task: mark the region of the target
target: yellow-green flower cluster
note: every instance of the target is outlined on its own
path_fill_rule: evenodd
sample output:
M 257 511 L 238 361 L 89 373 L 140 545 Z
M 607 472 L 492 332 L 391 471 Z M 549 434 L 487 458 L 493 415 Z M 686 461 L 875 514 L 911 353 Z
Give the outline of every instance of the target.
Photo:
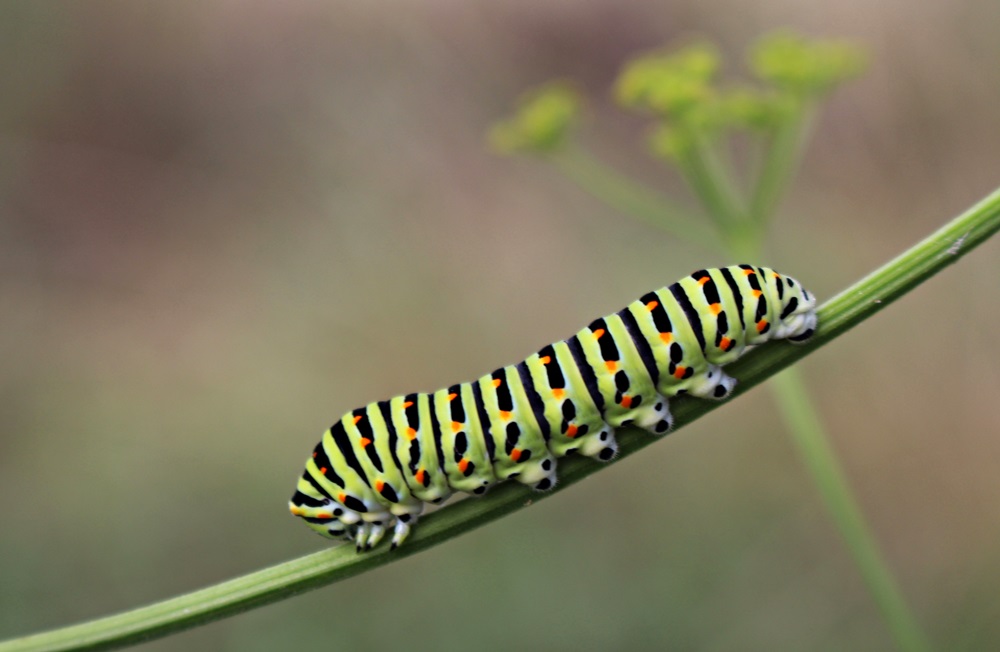
M 797 102 L 786 94 L 745 86 L 728 89 L 721 97 L 722 109 L 728 124 L 765 132 L 776 127 L 793 114 L 797 107 Z
M 551 152 L 564 145 L 570 133 L 578 121 L 582 103 L 580 93 L 570 83 L 559 81 L 549 83 L 528 93 L 520 100 L 514 114 L 507 119 L 495 124 L 490 131 L 489 140 L 494 149 L 503 153 L 544 153 Z
M 627 62 L 616 79 L 612 93 L 620 106 L 653 116 L 655 123 L 649 142 L 655 155 L 680 161 L 732 129 L 770 134 L 795 121 L 813 102 L 840 83 L 863 72 L 865 56 L 860 48 L 842 41 L 810 39 L 786 30 L 767 35 L 756 43 L 748 52 L 749 66 L 761 84 L 719 85 L 722 58 L 717 48 L 709 42 L 694 42 L 680 49 L 651 51 Z M 557 80 L 526 94 L 511 117 L 494 125 L 488 137 L 495 150 L 505 153 L 550 153 L 565 145 L 578 121 L 582 103 L 580 93 L 568 82 Z
M 717 80 L 722 61 L 718 52 L 710 43 L 695 43 L 677 51 L 656 51 L 637 57 L 625 65 L 615 84 L 614 95 L 619 104 L 627 108 L 653 114 L 657 125 L 650 139 L 653 152 L 662 157 L 682 159 L 695 147 L 700 146 L 731 128 L 769 133 L 795 117 L 809 99 L 831 90 L 837 84 L 860 73 L 864 66 L 864 56 L 860 49 L 840 41 L 811 40 L 784 30 L 761 39 L 750 52 L 750 64 L 757 77 L 767 85 L 720 87 Z
M 698 42 L 676 51 L 660 50 L 648 53 L 629 61 L 618 76 L 614 88 L 615 100 L 624 107 L 653 114 L 657 119 L 657 126 L 650 138 L 650 145 L 655 155 L 677 159 L 684 158 L 696 145 L 699 138 L 711 136 L 718 132 L 726 120 L 718 90 L 713 86 L 722 62 L 717 49 L 709 43 Z
M 660 117 L 681 120 L 692 118 L 710 104 L 715 95 L 712 84 L 720 66 L 719 52 L 709 43 L 698 43 L 675 52 L 657 51 L 641 56 L 628 62 L 616 81 L 614 92 L 616 100 L 624 107 L 652 112 Z
M 661 122 L 650 134 L 648 143 L 653 154 L 659 157 L 678 160 L 682 160 L 689 155 L 692 150 L 697 144 L 695 134 L 687 129 L 680 129 Z
M 752 49 L 750 59 L 751 67 L 757 76 L 780 89 L 801 96 L 825 94 L 841 82 L 859 75 L 865 69 L 866 57 L 861 49 L 845 41 L 831 40 L 812 40 L 788 31 L 780 31 L 763 37 Z

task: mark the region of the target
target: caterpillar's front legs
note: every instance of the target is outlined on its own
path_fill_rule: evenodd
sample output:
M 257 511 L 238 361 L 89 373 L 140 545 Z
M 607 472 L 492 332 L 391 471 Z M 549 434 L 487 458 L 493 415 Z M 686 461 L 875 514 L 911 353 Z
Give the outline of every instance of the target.
M 384 521 L 362 521 L 354 527 L 353 538 L 357 551 L 369 550 L 379 543 L 383 537 L 386 531 Z
M 403 543 L 409 534 L 413 525 L 417 523 L 417 517 L 409 514 L 398 516 L 395 525 L 390 549 L 394 549 Z
M 346 525 L 338 521 L 329 527 L 324 534 L 333 538 L 342 538 L 355 543 L 355 547 L 359 551 L 372 549 L 382 540 L 389 529 L 385 522 L 380 521 L 374 522 L 360 521 L 352 525 Z M 392 530 L 391 549 L 395 549 L 405 541 L 417 521 L 417 517 L 409 514 L 395 517 L 395 522 L 389 524 Z

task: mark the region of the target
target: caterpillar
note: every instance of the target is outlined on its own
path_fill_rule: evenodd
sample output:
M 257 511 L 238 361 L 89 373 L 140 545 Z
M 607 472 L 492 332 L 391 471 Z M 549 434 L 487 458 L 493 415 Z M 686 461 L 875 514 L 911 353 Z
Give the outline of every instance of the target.
M 521 362 L 501 368 L 474 381 L 452 385 L 432 393 L 413 393 L 375 402 L 348 412 L 324 433 L 308 459 L 289 504 L 290 512 L 327 538 L 354 540 L 358 551 L 374 547 L 391 528 L 393 549 L 404 542 L 427 503 L 439 504 L 457 491 L 481 496 L 495 483 L 513 479 L 542 492 L 556 486 L 557 459 L 575 453 L 608 462 L 618 451 L 613 428 L 634 425 L 661 436 L 673 427 L 667 399 L 682 394 L 721 400 L 729 396 L 737 381 L 720 369 L 757 344 L 782 338 L 798 344 L 813 336 L 816 326 L 815 297 L 793 279 L 767 268 L 744 265 L 700 270 L 669 286 L 648 293 L 616 313 L 595 320 L 570 338 L 548 345 Z

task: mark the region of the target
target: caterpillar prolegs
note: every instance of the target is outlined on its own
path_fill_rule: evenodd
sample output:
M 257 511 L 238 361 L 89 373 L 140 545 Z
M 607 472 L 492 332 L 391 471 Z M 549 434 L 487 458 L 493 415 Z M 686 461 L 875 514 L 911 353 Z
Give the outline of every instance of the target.
M 431 393 L 415 393 L 372 403 L 349 412 L 324 433 L 308 461 L 290 503 L 290 511 L 328 538 L 353 540 L 359 550 L 374 547 L 391 528 L 393 549 L 404 541 L 427 503 L 440 503 L 457 491 L 482 495 L 494 483 L 512 479 L 544 492 L 556 484 L 557 459 L 575 453 L 606 461 L 618 454 L 614 428 L 633 424 L 661 436 L 673 427 L 667 399 L 685 393 L 702 398 L 725 399 L 737 382 L 720 368 L 738 358 L 750 347 L 777 338 L 803 343 L 816 328 L 815 297 L 793 279 L 765 267 L 740 265 L 698 271 L 667 287 L 646 294 L 619 312 L 597 319 L 569 339 L 548 345 L 519 363 L 501 368 L 481 378 Z

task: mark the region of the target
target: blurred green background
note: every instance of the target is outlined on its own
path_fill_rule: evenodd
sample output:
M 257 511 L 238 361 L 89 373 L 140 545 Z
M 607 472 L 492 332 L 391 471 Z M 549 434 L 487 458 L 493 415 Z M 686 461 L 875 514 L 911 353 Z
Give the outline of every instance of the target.
M 608 90 L 621 63 L 642 50 L 696 34 L 714 39 L 733 62 L 760 33 L 786 25 L 811 35 L 849 38 L 869 48 L 870 71 L 838 91 L 826 106 L 770 242 L 770 264 L 797 277 L 825 299 L 989 192 L 1000 179 L 1000 3 L 990 0 L 946 2 L 613 2 L 240 2 L 214 0 L 196 3 L 6 2 L 0 9 L 0 639 L 147 604 L 326 546 L 286 512 L 294 480 L 320 432 L 347 408 L 406 391 L 435 389 L 509 363 L 695 268 L 738 261 L 713 260 L 601 205 L 538 161 L 494 157 L 483 136 L 525 88 L 554 77 L 573 77 L 593 99 L 583 137 L 605 160 L 666 191 L 682 193 L 680 180 L 643 151 L 644 121 L 614 109 Z M 891 640 L 761 388 L 659 444 L 530 509 L 415 557 L 324 589 L 144 646 L 142 650 L 410 649 L 562 649 L 795 650 L 885 649 Z M 1000 242 L 992 242 L 801 364 L 860 501 L 912 608 L 941 649 L 996 649 L 1000 644 L 1000 361 Z

